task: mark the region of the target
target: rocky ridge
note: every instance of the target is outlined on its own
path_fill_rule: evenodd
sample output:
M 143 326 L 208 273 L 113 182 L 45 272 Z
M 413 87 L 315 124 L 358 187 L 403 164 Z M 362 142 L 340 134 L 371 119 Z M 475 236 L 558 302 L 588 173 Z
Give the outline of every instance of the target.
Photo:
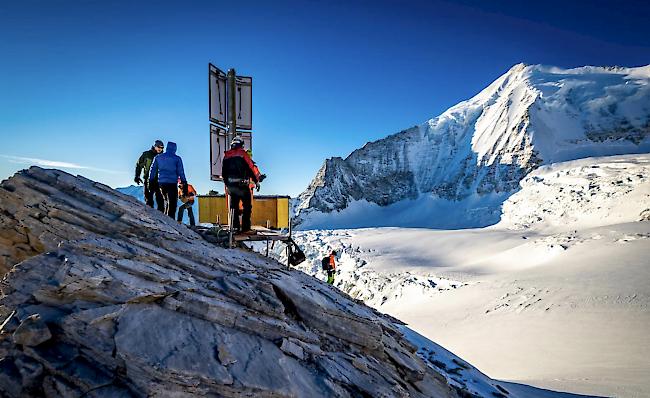
M 301 224 L 313 213 L 325 214 L 344 209 L 358 201 L 384 206 L 407 200 L 415 200 L 424 195 L 445 201 L 459 201 L 469 198 L 497 197 L 495 208 L 498 222 L 498 206 L 519 187 L 519 183 L 527 174 L 541 165 L 587 157 L 650 152 L 650 66 L 635 68 L 610 68 L 588 67 L 565 69 L 535 65 L 518 64 L 474 97 L 454 106 L 439 116 L 424 123 L 377 141 L 368 143 L 345 158 L 335 157 L 326 160 L 310 184 L 297 200 L 294 223 Z
M 129 197 L 96 182 L 59 171 L 34 167 L 20 172 L 0 185 L 0 272 L 5 274 L 1 284 L 0 311 L 4 320 L 0 328 L 0 395 L 7 397 L 35 396 L 58 397 L 169 397 L 192 396 L 261 397 L 455 397 L 458 393 L 448 385 L 444 378 L 418 358 L 415 347 L 406 340 L 393 319 L 381 315 L 310 276 L 253 253 L 217 247 L 204 241 L 198 234 Z

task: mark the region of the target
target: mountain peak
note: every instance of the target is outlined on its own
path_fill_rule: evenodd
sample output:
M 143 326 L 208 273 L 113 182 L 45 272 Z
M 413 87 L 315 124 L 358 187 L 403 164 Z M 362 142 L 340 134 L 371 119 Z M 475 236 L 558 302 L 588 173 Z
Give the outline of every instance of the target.
M 645 152 L 650 150 L 650 66 L 631 68 L 585 66 L 571 69 L 518 63 L 475 96 L 450 108 L 438 116 L 418 126 L 365 145 L 342 161 L 328 160 L 319 173 L 318 181 L 300 195 L 296 221 L 305 226 L 327 225 L 327 214 L 356 206 L 390 206 L 399 202 L 425 199 L 439 204 L 443 201 L 461 201 L 468 206 L 458 206 L 458 224 L 443 224 L 448 227 L 456 225 L 484 226 L 498 221 L 500 203 L 519 188 L 519 181 L 527 174 L 541 165 L 586 157 Z M 419 217 L 414 226 L 441 226 L 437 213 L 427 217 Z M 401 225 L 378 220 L 338 224 L 348 226 Z M 310 213 L 318 213 L 319 224 L 309 223 Z
M 507 73 L 519 73 L 524 71 L 530 65 L 522 62 L 521 62 L 512 66 Z

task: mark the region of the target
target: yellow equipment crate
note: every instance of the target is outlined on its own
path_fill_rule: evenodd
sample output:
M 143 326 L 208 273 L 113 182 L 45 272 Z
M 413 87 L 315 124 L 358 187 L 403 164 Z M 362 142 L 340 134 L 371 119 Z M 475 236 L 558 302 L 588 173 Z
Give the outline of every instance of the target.
M 288 228 L 289 224 L 289 196 L 265 195 L 258 195 L 253 197 L 253 206 L 251 220 L 252 225 L 262 226 L 274 229 Z M 228 208 L 225 195 L 198 195 L 199 211 L 199 223 L 213 223 L 228 224 Z

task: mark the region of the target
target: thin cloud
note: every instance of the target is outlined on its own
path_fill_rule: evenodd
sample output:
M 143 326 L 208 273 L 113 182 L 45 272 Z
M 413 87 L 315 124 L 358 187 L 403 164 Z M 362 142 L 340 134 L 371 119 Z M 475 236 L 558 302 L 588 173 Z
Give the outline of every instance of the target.
M 7 159 L 9 162 L 18 164 L 35 165 L 44 167 L 55 168 L 61 168 L 93 171 L 109 173 L 120 173 L 120 172 L 112 170 L 91 167 L 82 165 L 75 163 L 51 160 L 35 158 L 23 157 L 8 155 L 0 155 L 0 157 Z

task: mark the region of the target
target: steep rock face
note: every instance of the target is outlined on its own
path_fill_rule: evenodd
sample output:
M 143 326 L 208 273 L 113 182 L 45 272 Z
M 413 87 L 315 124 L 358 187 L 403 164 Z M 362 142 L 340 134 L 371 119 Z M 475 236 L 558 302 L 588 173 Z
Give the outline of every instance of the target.
M 31 167 L 0 184 L 0 268 L 5 275 L 1 283 L 0 312 L 4 321 L 0 329 L 0 395 L 8 397 L 35 396 L 60 397 L 170 397 L 189 396 L 260 397 L 453 397 L 457 396 L 441 376 L 425 364 L 392 321 L 311 277 L 253 253 L 219 248 L 204 241 L 199 235 L 136 200 L 93 181 L 58 171 Z
M 423 124 L 368 144 L 343 159 L 337 157 L 327 160 L 309 186 L 298 198 L 296 223 L 300 223 L 313 212 L 325 213 L 346 208 L 351 202 L 362 200 L 382 206 L 426 195 L 445 200 L 456 201 L 484 195 L 510 193 L 516 190 L 521 179 L 539 165 L 587 157 L 650 151 L 650 66 L 639 68 L 605 68 L 587 67 L 565 70 L 558 68 L 518 64 L 474 97 L 451 108 L 439 116 Z

